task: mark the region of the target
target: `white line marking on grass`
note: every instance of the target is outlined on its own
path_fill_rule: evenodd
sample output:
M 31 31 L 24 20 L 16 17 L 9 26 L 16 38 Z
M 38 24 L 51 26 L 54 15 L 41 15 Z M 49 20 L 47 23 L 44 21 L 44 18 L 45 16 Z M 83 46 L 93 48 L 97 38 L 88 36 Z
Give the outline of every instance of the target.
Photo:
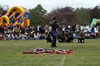
M 61 66 L 65 65 L 64 64 L 64 62 L 66 58 L 65 55 L 62 59 L 61 64 Z

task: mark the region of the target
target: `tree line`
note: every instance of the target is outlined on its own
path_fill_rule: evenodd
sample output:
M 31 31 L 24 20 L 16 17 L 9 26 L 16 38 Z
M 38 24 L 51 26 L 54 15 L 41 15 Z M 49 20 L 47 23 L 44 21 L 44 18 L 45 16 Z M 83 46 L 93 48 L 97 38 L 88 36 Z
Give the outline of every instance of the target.
M 52 19 L 54 16 L 57 17 L 57 22 L 59 22 L 61 24 L 67 24 L 65 25 L 69 24 L 73 24 L 71 25 L 76 24 L 90 24 L 93 18 L 95 18 L 100 19 L 100 10 L 99 6 L 97 6 L 94 8 L 93 9 L 89 8 L 82 8 L 84 7 L 80 8 L 76 8 L 76 9 L 69 6 L 67 6 L 63 8 L 57 8 L 53 10 L 49 13 L 47 13 L 47 12 L 41 5 L 40 3 L 39 5 L 37 5 L 34 9 L 30 9 L 31 17 L 31 25 L 36 25 L 34 24 L 39 25 L 37 24 L 43 25 L 47 24 L 52 21 Z

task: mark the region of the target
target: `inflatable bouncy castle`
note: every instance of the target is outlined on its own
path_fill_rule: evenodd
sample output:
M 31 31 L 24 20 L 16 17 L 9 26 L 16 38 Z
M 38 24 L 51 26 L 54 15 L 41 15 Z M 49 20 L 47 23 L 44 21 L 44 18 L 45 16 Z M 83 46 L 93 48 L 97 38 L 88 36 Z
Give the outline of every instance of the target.
M 100 24 L 100 19 L 93 18 L 91 25 L 91 29 L 93 26 L 94 25 Z
M 9 9 L 8 11 L 4 16 L 0 17 L 0 25 L 5 24 L 7 25 L 12 24 L 13 26 L 16 25 L 20 24 L 22 26 L 30 26 L 30 14 L 29 10 L 23 7 L 16 6 L 14 7 Z

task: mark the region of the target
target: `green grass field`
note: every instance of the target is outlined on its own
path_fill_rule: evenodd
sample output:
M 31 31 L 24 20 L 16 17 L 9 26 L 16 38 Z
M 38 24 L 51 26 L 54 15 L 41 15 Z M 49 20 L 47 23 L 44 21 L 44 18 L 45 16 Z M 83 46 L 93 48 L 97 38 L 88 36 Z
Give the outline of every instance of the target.
M 59 47 L 55 48 L 51 48 L 50 45 L 52 43 L 48 43 L 44 40 L 23 40 L 13 41 L 15 40 L 11 41 L 0 41 L 0 66 L 100 66 L 100 40 L 98 39 L 94 40 L 96 39 L 90 39 L 92 40 L 88 39 L 90 40 L 86 40 L 84 44 L 80 44 L 76 42 L 76 41 L 75 39 L 73 43 L 57 43 L 57 46 Z M 54 54 L 53 55 L 52 57 L 51 54 L 43 54 L 42 58 L 41 55 L 37 54 L 39 55 L 35 55 L 29 54 L 25 56 L 21 55 L 21 54 L 22 52 L 28 50 L 36 48 L 34 49 L 38 48 L 53 49 L 71 49 L 73 50 L 73 54 L 71 55 L 65 55 L 67 56 Z M 18 52 L 20 55 L 17 55 Z

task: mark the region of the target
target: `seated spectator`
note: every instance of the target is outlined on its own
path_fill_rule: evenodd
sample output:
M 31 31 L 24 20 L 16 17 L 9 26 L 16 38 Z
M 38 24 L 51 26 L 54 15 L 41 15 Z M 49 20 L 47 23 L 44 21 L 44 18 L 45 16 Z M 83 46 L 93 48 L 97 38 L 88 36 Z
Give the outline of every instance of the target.
M 46 37 L 47 42 L 52 42 L 52 37 L 50 33 L 51 32 L 49 32 Z
M 90 39 L 91 37 L 91 36 L 90 32 L 86 32 L 85 34 L 85 38 Z
M 24 34 L 20 34 L 19 37 L 20 40 L 26 40 L 26 35 Z
M 91 32 L 93 33 L 91 33 L 91 38 L 95 38 L 94 39 L 96 38 L 96 33 Z
M 70 32 L 68 36 L 67 42 L 73 42 L 73 36 Z
M 34 35 L 35 31 L 33 29 L 30 34 L 31 39 L 34 39 Z
M 38 39 L 38 35 L 35 33 L 34 34 L 34 38 L 35 40 Z
M 58 37 L 58 42 L 64 42 L 65 40 L 64 35 L 63 34 L 59 34 Z
M 59 34 L 58 37 L 58 42 L 72 42 L 73 40 L 73 35 L 68 31 L 64 31 L 64 36 L 63 34 Z
M 84 41 L 85 35 L 83 31 L 79 31 L 81 32 L 78 34 L 78 43 L 84 43 Z
M 40 38 L 38 39 L 45 39 L 45 34 L 40 34 Z
M 9 33 L 11 34 L 8 34 L 9 41 L 10 40 L 14 40 L 15 39 L 13 34 Z
M 5 37 L 1 34 L 3 33 L 0 33 L 0 40 L 3 40 L 4 38 Z
M 76 33 L 73 33 L 73 39 L 79 38 L 78 37 Z

